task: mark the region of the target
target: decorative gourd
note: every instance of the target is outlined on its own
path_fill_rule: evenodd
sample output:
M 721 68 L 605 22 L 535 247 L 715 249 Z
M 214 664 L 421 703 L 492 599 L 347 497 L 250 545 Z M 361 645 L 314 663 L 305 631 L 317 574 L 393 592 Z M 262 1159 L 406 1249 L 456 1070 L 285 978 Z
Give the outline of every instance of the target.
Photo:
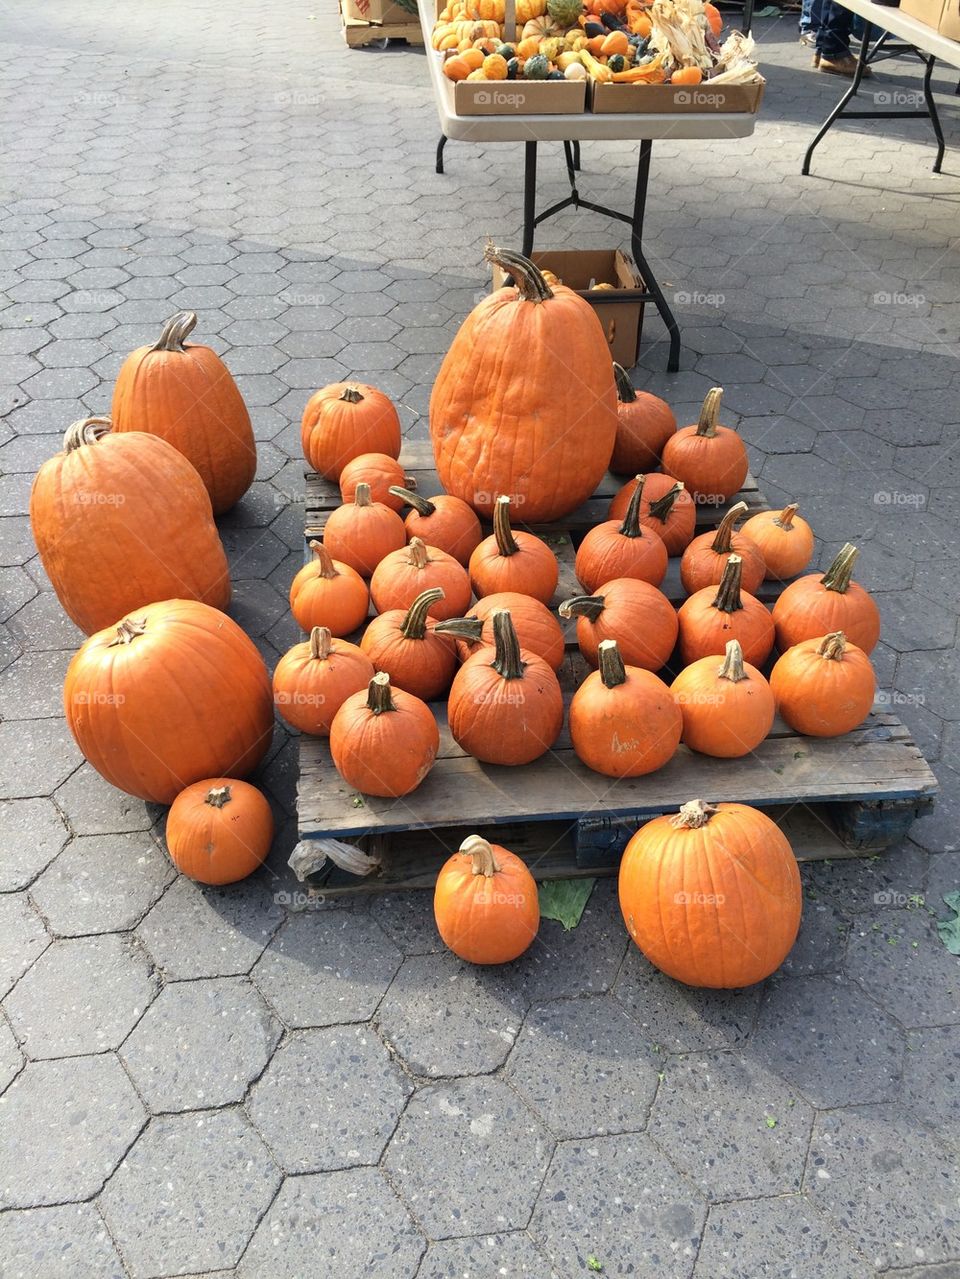
M 730 555 L 734 553 L 742 559 L 742 587 L 753 595 L 764 581 L 765 565 L 759 548 L 745 533 L 733 531 L 736 523 L 748 509 L 746 503 L 741 501 L 729 508 L 716 530 L 699 535 L 692 540 L 682 555 L 680 567 L 682 585 L 689 595 L 711 585 L 720 584 Z
M 472 596 L 470 581 L 466 569 L 453 557 L 433 546 L 427 546 L 418 538 L 414 538 L 408 545 L 385 556 L 376 567 L 370 582 L 371 597 L 378 611 L 382 613 L 392 609 L 406 610 L 428 587 L 441 587 L 441 593 L 433 597 L 429 615 L 439 620 L 462 615 L 469 606 Z
M 688 664 L 705 657 L 723 655 L 730 640 L 735 639 L 740 643 L 746 660 L 757 666 L 762 665 L 771 653 L 775 638 L 774 621 L 768 609 L 752 595 L 741 590 L 742 559 L 730 554 L 720 586 L 708 586 L 692 594 L 678 610 L 680 651 L 684 662 Z
M 434 913 L 439 933 L 446 946 L 461 959 L 479 966 L 512 962 L 527 950 L 537 935 L 540 919 L 537 885 L 525 863 L 517 856 L 499 845 L 492 845 L 480 836 L 472 835 L 463 841 L 459 850 L 439 870 L 434 893 Z
M 591 306 L 565 285 L 547 286 L 539 269 L 523 256 L 490 246 L 484 256 L 512 275 L 517 286 L 498 289 L 483 299 L 462 323 L 441 366 L 430 400 L 430 429 L 439 475 L 445 489 L 490 516 L 498 495 L 513 496 L 527 523 L 557 519 L 571 512 L 592 494 L 608 466 L 617 430 L 616 393 L 605 333 Z
M 366 453 L 354 458 L 345 465 L 340 474 L 339 482 L 342 503 L 354 501 L 357 483 L 366 482 L 370 488 L 372 501 L 379 502 L 398 512 L 402 511 L 403 501 L 392 492 L 393 487 L 415 484 L 413 477 L 407 477 L 399 461 L 385 453 Z
M 354 501 L 336 508 L 328 517 L 323 533 L 324 543 L 332 557 L 346 564 L 364 577 L 370 578 L 377 566 L 387 555 L 405 546 L 406 536 L 403 522 L 398 514 L 381 503 L 371 501 L 369 485 L 361 481 L 356 487 Z
M 140 347 L 127 357 L 118 373 L 112 397 L 111 414 L 114 432 L 145 432 L 163 438 L 192 463 L 207 490 L 215 515 L 230 509 L 253 483 L 257 462 L 256 446 L 250 416 L 237 385 L 223 361 L 211 348 L 198 344 L 184 345 L 197 322 L 196 313 L 183 311 L 167 321 L 156 344 Z
M 289 600 L 292 613 L 301 629 L 309 634 L 317 626 L 326 626 L 336 638 L 349 635 L 362 625 L 369 612 L 369 592 L 366 584 L 357 572 L 347 564 L 333 559 L 326 546 L 313 539 L 308 545 L 315 558 L 296 573 L 290 589 Z
M 392 487 L 390 493 L 403 504 L 411 507 L 404 520 L 407 538 L 420 537 L 428 546 L 434 546 L 452 556 L 466 568 L 473 551 L 484 538 L 480 522 L 472 508 L 460 498 L 445 494 L 428 499 L 402 487 Z
M 64 707 L 68 726 L 85 758 L 111 785 L 147 801 L 169 805 L 184 787 L 196 781 L 227 774 L 243 777 L 254 769 L 268 750 L 274 729 L 271 681 L 257 648 L 233 620 L 201 602 L 175 599 L 151 604 L 87 639 L 69 664 L 64 685 Z
M 484 763 L 519 766 L 534 761 L 554 744 L 563 724 L 563 699 L 555 672 L 543 659 L 529 652 L 522 652 L 508 611 L 500 610 L 492 616 L 495 650 L 483 649 L 467 659 L 454 677 L 448 701 L 448 721 L 453 738 L 466 752 Z
M 678 632 L 677 614 L 667 598 L 654 586 L 636 579 L 620 578 L 606 583 L 594 595 L 574 597 L 561 604 L 559 610 L 561 617 L 577 619 L 576 630 L 580 651 L 587 662 L 596 669 L 600 642 L 615 639 L 625 664 L 657 672 L 667 663 L 676 643 Z
M 870 658 L 859 648 L 849 643 L 841 630 L 819 639 L 804 640 L 790 648 L 779 658 L 771 673 L 770 682 L 781 715 L 791 728 L 802 734 L 819 737 L 833 737 L 849 732 L 863 722 L 873 706 L 876 680 Z
M 492 619 L 495 612 L 505 609 L 509 611 L 521 648 L 542 657 L 555 672 L 561 667 L 565 651 L 565 640 L 563 631 L 555 616 L 544 604 L 530 596 L 507 591 L 483 597 L 473 607 L 469 616 L 439 623 L 436 631 L 454 638 L 458 655 L 462 661 L 481 648 L 494 646 Z
M 356 383 L 333 383 L 314 393 L 305 407 L 301 425 L 301 440 L 304 457 L 313 469 L 331 480 L 338 481 L 344 465 L 358 456 L 369 453 L 382 453 L 395 458 L 399 456 L 401 444 L 401 427 L 396 408 L 385 394 L 368 385 Z
M 848 641 L 869 655 L 878 641 L 880 633 L 879 611 L 870 594 L 850 578 L 859 550 L 848 542 L 841 550 L 825 574 L 810 574 L 798 579 L 786 587 L 774 606 L 773 613 L 778 647 L 782 653 L 800 642 L 842 630 Z
M 590 768 L 606 776 L 617 778 L 636 777 L 650 773 L 664 766 L 676 752 L 681 736 L 682 718 L 667 686 L 650 671 L 636 667 L 625 667 L 615 640 L 603 640 L 598 649 L 599 669 L 591 673 L 577 689 L 570 703 L 569 724 L 572 743 L 578 758 Z
M 735 639 L 728 641 L 722 662 L 715 656 L 704 657 L 687 666 L 671 684 L 671 692 L 683 718 L 683 743 L 697 752 L 719 758 L 739 758 L 753 751 L 769 733 L 775 717 L 775 699 L 768 682 L 756 667 L 744 661 L 740 644 Z
M 280 660 L 273 675 L 273 698 L 277 712 L 286 722 L 307 735 L 328 736 L 334 715 L 347 697 L 365 688 L 375 673 L 374 663 L 359 647 L 342 639 L 334 639 L 327 627 L 313 627 L 308 640 L 293 646 Z
M 478 598 L 503 591 L 513 591 L 529 595 L 545 604 L 549 603 L 557 587 L 559 572 L 556 556 L 547 544 L 533 534 L 512 530 L 509 516 L 510 498 L 504 494 L 495 502 L 493 519 L 494 533 L 480 543 L 471 555 L 469 563 L 469 577 L 474 592 Z
M 111 624 L 131 610 L 170 596 L 199 600 L 217 608 L 226 608 L 231 596 L 229 566 L 213 520 L 209 496 L 193 466 L 164 439 L 142 432 L 113 433 L 109 418 L 88 418 L 75 423 L 65 432 L 63 451 L 43 463 L 34 481 L 30 499 L 31 526 L 42 564 L 67 615 L 88 635 Z
M 683 481 L 694 497 L 728 500 L 741 489 L 748 472 L 748 457 L 743 441 L 734 430 L 718 424 L 717 419 L 723 390 L 715 386 L 706 395 L 697 424 L 684 427 L 669 438 L 663 449 L 662 462 L 665 471 Z
M 537 80 L 544 80 L 548 78 L 550 66 L 548 59 L 542 54 L 538 53 L 525 62 L 523 70 L 523 74 L 526 79 Z
M 423 591 L 406 610 L 394 609 L 383 613 L 371 620 L 361 640 L 361 649 L 377 669 L 389 671 L 393 685 L 428 702 L 443 696 L 448 690 L 457 665 L 455 648 L 452 640 L 437 633 L 435 622 L 428 617 L 428 610 L 443 598 L 443 589 L 436 587 Z
M 636 485 L 623 521 L 609 520 L 597 525 L 586 534 L 576 554 L 575 563 L 576 576 L 587 592 L 593 592 L 603 583 L 621 577 L 635 578 L 657 586 L 662 582 L 668 568 L 668 554 L 662 539 L 651 529 L 642 527 L 639 520 L 639 509 L 644 487 L 642 476 L 638 476 Z
M 814 551 L 814 536 L 809 524 L 796 514 L 799 504 L 791 503 L 779 512 L 772 510 L 758 513 L 745 522 L 742 529 L 743 534 L 750 537 L 759 548 L 764 559 L 766 579 L 784 581 L 797 576 L 808 567 Z
M 634 942 L 658 969 L 689 986 L 724 989 L 750 986 L 776 971 L 794 944 L 800 923 L 802 904 L 799 870 L 789 842 L 774 822 L 756 809 L 737 803 L 708 804 L 698 799 L 685 804 L 677 815 L 662 815 L 645 824 L 630 840 L 622 856 L 619 875 L 619 899 L 626 926 Z
M 348 697 L 334 718 L 330 733 L 330 749 L 334 764 L 347 784 L 363 794 L 387 798 L 404 796 L 415 790 L 430 771 L 439 747 L 439 729 L 432 713 L 423 700 L 400 689 L 391 688 L 389 674 L 380 671 L 371 679 L 368 689 Z
M 621 365 L 613 363 L 618 399 L 618 430 L 609 469 L 615 473 L 634 475 L 659 467 L 661 454 L 667 440 L 677 429 L 676 419 L 668 404 L 657 396 L 634 389 L 627 372 Z
M 269 803 L 260 791 L 248 783 L 232 778 L 211 778 L 194 783 L 179 793 L 171 805 L 166 821 L 166 840 L 172 861 L 179 871 L 197 882 L 209 885 L 224 885 L 240 881 L 255 871 L 268 856 L 274 833 L 274 822 Z

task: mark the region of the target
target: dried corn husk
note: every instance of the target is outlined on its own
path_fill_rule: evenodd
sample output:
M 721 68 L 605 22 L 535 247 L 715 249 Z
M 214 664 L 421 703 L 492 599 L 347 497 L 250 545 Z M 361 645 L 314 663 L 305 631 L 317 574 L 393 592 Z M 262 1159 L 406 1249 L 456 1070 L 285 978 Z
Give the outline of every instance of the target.
M 763 78 L 759 73 L 754 56 L 755 43 L 752 37 L 736 30 L 728 36 L 721 47 L 717 58 L 716 69 L 709 79 L 710 86 L 720 83 L 733 84 L 762 82 Z

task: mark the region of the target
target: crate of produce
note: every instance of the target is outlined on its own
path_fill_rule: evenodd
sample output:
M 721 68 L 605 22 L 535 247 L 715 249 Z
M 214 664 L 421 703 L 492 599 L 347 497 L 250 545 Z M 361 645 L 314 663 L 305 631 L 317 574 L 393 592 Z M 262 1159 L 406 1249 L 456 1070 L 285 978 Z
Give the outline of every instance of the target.
M 411 45 L 423 45 L 423 35 L 415 4 L 411 10 L 387 0 L 340 0 L 341 30 L 345 43 L 350 47 L 361 47 L 390 39 L 404 40 Z

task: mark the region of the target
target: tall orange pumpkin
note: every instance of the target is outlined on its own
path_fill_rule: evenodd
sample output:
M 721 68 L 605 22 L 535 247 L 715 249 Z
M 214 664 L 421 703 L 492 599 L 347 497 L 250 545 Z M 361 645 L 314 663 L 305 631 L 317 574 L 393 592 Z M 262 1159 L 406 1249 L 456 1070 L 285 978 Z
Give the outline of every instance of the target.
M 662 458 L 663 469 L 685 484 L 694 496 L 728 500 L 740 490 L 748 472 L 748 458 L 746 448 L 738 434 L 733 429 L 717 424 L 723 388 L 714 387 L 707 393 L 697 423 L 684 427 L 669 437 L 663 449 Z
M 307 402 L 301 421 L 301 442 L 304 456 L 313 469 L 329 479 L 337 481 L 347 463 L 364 454 L 378 453 L 398 458 L 401 446 L 401 427 L 398 414 L 391 400 L 376 388 L 361 383 L 335 383 L 318 390 Z
M 484 256 L 512 275 L 516 286 L 496 290 L 478 304 L 462 324 L 440 368 L 430 400 L 430 428 L 438 471 L 445 489 L 490 516 L 497 496 L 510 495 L 528 523 L 552 520 L 570 513 L 592 494 L 609 464 L 617 432 L 617 397 L 607 342 L 601 325 L 589 304 L 564 285 L 549 286 L 536 266 L 521 255 L 490 246 Z
M 227 560 L 212 517 L 210 499 L 195 469 L 166 440 L 142 432 L 114 433 L 108 418 L 89 418 L 74 423 L 65 433 L 63 451 L 43 463 L 34 481 L 30 501 L 31 526 L 43 565 L 65 612 L 87 635 L 98 631 L 134 609 L 167 598 L 197 599 L 216 608 L 226 608 L 231 594 Z
M 270 806 L 263 794 L 250 784 L 231 778 L 212 778 L 196 782 L 181 792 L 173 802 L 167 817 L 166 840 L 171 858 L 180 872 L 203 884 L 222 885 L 236 882 L 253 873 L 269 853 L 274 831 L 274 823 Z
M 444 865 L 438 874 L 434 896 L 434 912 L 438 930 L 443 941 L 458 957 L 474 964 L 502 964 L 514 960 L 529 948 L 537 934 L 540 918 L 537 884 L 523 860 L 499 845 L 493 845 L 478 835 L 472 835 L 463 841 L 459 850 Z
M 181 312 L 167 321 L 156 344 L 139 348 L 127 357 L 118 374 L 113 393 L 111 412 L 115 432 L 140 431 L 163 437 L 193 464 L 207 488 L 215 515 L 230 509 L 253 483 L 257 462 L 256 446 L 249 414 L 238 387 L 225 364 L 211 348 L 198 344 L 186 345 L 186 340 L 198 321 L 194 312 Z
M 657 396 L 634 388 L 627 372 L 620 364 L 613 363 L 618 399 L 618 428 L 610 468 L 615 474 L 635 474 L 658 468 L 664 445 L 677 428 L 676 419 L 668 404 Z

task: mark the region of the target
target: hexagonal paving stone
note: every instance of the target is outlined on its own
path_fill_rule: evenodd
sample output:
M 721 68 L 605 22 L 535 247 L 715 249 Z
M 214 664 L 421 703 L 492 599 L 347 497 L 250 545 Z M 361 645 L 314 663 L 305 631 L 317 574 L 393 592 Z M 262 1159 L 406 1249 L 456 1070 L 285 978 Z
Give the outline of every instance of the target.
M 0 892 L 8 892 L 28 886 L 60 851 L 68 840 L 69 833 L 57 808 L 49 799 L 36 798 L 0 802 Z
M 542 1176 L 553 1150 L 553 1139 L 505 1083 L 491 1077 L 423 1087 L 411 1099 L 384 1156 L 384 1165 L 397 1188 L 432 1239 L 520 1229 L 527 1224 Z
M 923 851 L 908 841 L 901 846 L 884 854 L 835 860 L 815 861 L 804 864 L 802 873 L 807 897 L 811 893 L 831 899 L 846 915 L 875 911 L 878 907 L 906 907 L 914 896 L 923 893 L 927 867 L 927 858 Z
M 33 1059 L 81 1055 L 118 1047 L 155 996 L 159 984 L 144 953 L 127 937 L 115 933 L 53 942 L 5 1000 L 5 1009 L 27 1054 Z
M 706 1213 L 706 1204 L 693 1185 L 673 1168 L 646 1135 L 624 1135 L 560 1143 L 539 1192 L 529 1231 L 563 1275 L 588 1273 L 588 1257 L 595 1257 L 608 1275 L 629 1274 L 642 1279 L 684 1279 L 691 1274 Z
M 302 1279 L 306 1275 L 328 1273 L 342 1279 L 410 1279 L 415 1273 L 426 1242 L 378 1169 L 362 1169 L 288 1178 L 245 1251 L 238 1273 L 241 1279 Z
M 51 794 L 74 770 L 81 763 L 81 756 L 65 723 L 61 718 L 32 722 L 29 734 L 24 734 L 22 726 L 14 722 L 0 724 L 0 756 L 5 762 L 0 779 L 0 798 L 26 798 Z
M 85 762 L 56 792 L 54 798 L 69 821 L 71 829 L 78 835 L 101 835 L 145 831 L 150 828 L 156 808 L 113 787 Z
M 871 1279 L 875 1272 L 865 1259 L 799 1196 L 780 1197 L 714 1205 L 710 1210 L 694 1273 L 696 1279 L 751 1279 L 775 1273 L 771 1267 L 790 1267 L 781 1272 L 797 1278 L 818 1275 L 830 1275 L 832 1279 Z
M 97 1209 L 92 1204 L 81 1203 L 73 1205 L 6 1212 L 0 1216 L 0 1253 L 4 1258 L 4 1273 L 7 1279 L 74 1279 L 81 1274 L 86 1279 L 125 1279 L 125 1270 Z
M 147 1117 L 122 1067 L 113 1054 L 101 1054 L 96 1056 L 30 1063 L 0 1098 L 0 1207 L 33 1207 L 85 1200 L 97 1193 L 132 1143 Z
M 410 890 L 399 892 L 386 892 L 377 895 L 371 905 L 371 915 L 404 955 L 410 956 L 443 952 L 444 945 L 437 929 L 434 915 L 432 890 Z
M 280 1037 L 281 1029 L 248 978 L 218 978 L 168 984 L 124 1043 L 120 1055 L 151 1112 L 173 1112 L 221 1106 L 242 1100 L 251 1081 L 263 1071 Z
M 19 1072 L 24 1063 L 24 1059 L 10 1026 L 5 1020 L 0 1019 L 0 1093 L 4 1090 Z
M 46 948 L 51 941 L 40 917 L 30 902 L 25 891 L 0 895 L 0 997 L 6 995 Z
M 844 958 L 851 921 L 828 902 L 812 899 L 805 893 L 802 921 L 799 932 L 793 947 L 781 966 L 781 972 L 791 976 L 804 976 L 819 973 L 839 971 Z
M 960 1147 L 960 1118 L 956 1105 L 957 1090 L 960 1083 L 960 1026 L 943 1026 L 912 1032 L 908 1036 L 902 1084 L 899 1095 L 904 1104 L 944 1140 Z
M 526 1232 L 509 1233 L 448 1240 L 433 1244 L 427 1249 L 416 1279 L 462 1279 L 467 1276 L 471 1279 L 521 1279 L 526 1275 L 533 1279 L 561 1279 Z
M 939 939 L 934 921 L 924 909 L 879 912 L 873 917 L 865 916 L 851 935 L 845 967 L 846 973 L 872 995 L 890 1015 L 909 1028 L 960 1022 L 960 957 L 951 955 Z
M 819 1116 L 815 1125 L 803 1187 L 815 1206 L 846 1230 L 855 1244 L 878 1269 L 944 1261 L 960 1257 L 960 1223 L 956 1210 L 957 1161 L 918 1120 L 889 1106 L 859 1106 Z
M 177 874 L 168 859 L 150 832 L 75 838 L 33 885 L 32 897 L 54 931 L 64 937 L 133 928 Z

